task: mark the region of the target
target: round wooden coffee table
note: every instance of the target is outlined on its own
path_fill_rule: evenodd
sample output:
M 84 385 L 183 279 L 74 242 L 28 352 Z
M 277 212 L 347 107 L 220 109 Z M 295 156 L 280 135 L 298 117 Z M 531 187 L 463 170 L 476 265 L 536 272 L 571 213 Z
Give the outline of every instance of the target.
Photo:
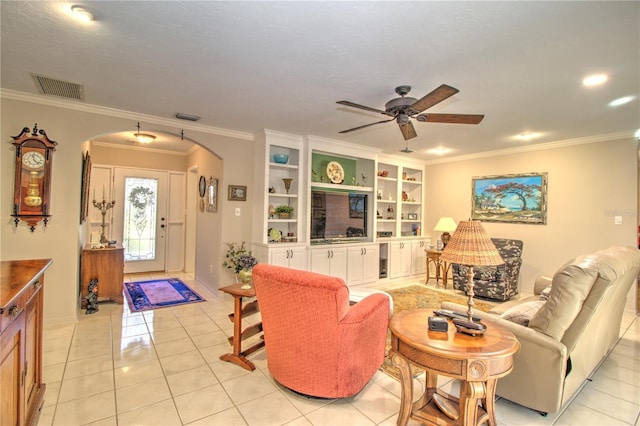
M 391 355 L 393 362 L 399 366 L 402 386 L 401 404 L 397 425 L 406 425 L 410 417 L 418 421 L 440 425 L 476 425 L 487 421 L 491 426 L 496 424 L 494 407 L 495 393 L 497 379 L 506 375 L 512 370 L 513 356 L 519 348 L 519 343 L 513 334 L 504 327 L 489 321 L 482 321 L 488 327 L 484 335 L 474 337 L 456 332 L 455 326 L 449 321 L 449 332 L 433 332 L 428 330 L 428 319 L 433 313 L 431 309 L 417 309 L 397 313 L 390 320 L 389 327 L 391 334 Z M 426 380 L 425 393 L 413 404 L 413 385 L 409 362 L 426 370 Z M 438 374 L 461 380 L 459 399 L 437 390 L 437 380 Z

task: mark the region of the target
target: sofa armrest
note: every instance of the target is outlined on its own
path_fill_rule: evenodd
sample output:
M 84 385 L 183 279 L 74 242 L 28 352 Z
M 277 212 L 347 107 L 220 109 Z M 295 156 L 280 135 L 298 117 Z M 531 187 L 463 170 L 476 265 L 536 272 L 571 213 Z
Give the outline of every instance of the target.
M 540 276 L 536 278 L 534 285 L 534 294 L 539 295 L 541 294 L 544 289 L 548 286 L 552 284 L 552 278 L 544 276 Z

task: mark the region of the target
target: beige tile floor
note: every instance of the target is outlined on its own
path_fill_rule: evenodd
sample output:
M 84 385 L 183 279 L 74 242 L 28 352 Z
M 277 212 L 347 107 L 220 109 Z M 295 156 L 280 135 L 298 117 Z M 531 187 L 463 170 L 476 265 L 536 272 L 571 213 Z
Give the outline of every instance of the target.
M 138 313 L 131 313 L 127 305 L 101 304 L 99 313 L 82 316 L 75 325 L 44 325 L 44 379 L 47 385 L 44 406 L 39 419 L 39 425 L 314 425 L 395 425 L 399 408 L 400 382 L 379 371 L 361 392 L 352 397 L 338 400 L 313 399 L 298 395 L 277 384 L 271 377 L 267 368 L 264 349 L 249 356 L 258 368 L 253 373 L 219 360 L 219 356 L 231 350 L 227 339 L 232 333 L 232 325 L 227 316 L 232 310 L 232 297 L 221 293 L 213 294 L 195 282 L 190 275 L 170 274 L 181 278 L 208 300 L 204 302 Z M 499 425 L 640 425 L 640 319 L 628 315 L 623 318 L 622 338 L 608 358 L 564 412 L 543 416 L 505 400 L 497 401 L 497 420 Z M 456 383 L 443 381 L 442 386 L 455 393 Z M 259 321 L 259 314 L 248 318 L 249 323 Z M 136 280 L 151 279 L 157 276 L 135 276 Z M 422 389 L 419 377 L 414 384 Z

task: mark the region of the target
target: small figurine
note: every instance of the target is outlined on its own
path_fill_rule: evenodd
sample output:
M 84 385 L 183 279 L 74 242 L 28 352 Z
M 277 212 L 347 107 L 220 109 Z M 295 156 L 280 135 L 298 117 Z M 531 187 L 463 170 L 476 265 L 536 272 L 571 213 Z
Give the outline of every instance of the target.
M 274 218 L 275 213 L 275 209 L 273 205 L 271 203 L 269 206 L 269 218 Z
M 275 193 L 276 191 L 274 186 L 270 186 L 268 190 L 269 193 Z
M 364 185 L 366 185 L 367 182 L 367 178 L 366 177 L 362 172 L 361 176 L 363 184 Z
M 89 281 L 88 287 L 88 294 L 85 298 L 87 302 L 86 314 L 93 314 L 99 310 L 98 303 L 97 298 L 98 300 L 98 280 L 94 278 Z

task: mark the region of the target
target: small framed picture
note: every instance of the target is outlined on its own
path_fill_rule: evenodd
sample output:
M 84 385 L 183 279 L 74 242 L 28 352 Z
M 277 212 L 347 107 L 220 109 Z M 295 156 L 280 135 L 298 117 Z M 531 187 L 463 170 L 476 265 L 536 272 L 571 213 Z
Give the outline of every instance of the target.
M 408 220 L 417 220 L 418 216 L 417 218 L 417 213 L 408 213 L 407 216 Z
M 233 185 L 229 185 L 228 188 L 228 200 L 237 201 L 246 201 L 246 195 L 247 187 L 245 186 Z

